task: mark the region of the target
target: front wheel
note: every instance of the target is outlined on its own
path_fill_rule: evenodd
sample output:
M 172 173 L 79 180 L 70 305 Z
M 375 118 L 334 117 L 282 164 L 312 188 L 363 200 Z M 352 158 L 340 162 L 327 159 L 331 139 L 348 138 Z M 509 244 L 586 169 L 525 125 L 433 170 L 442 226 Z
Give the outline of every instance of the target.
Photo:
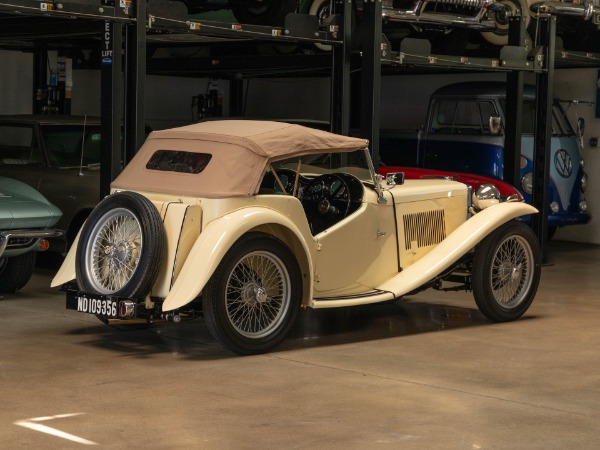
M 244 355 L 264 353 L 272 349 L 284 339 L 294 322 L 302 297 L 302 282 L 299 268 L 294 256 L 285 244 L 277 239 L 261 233 L 249 233 L 236 242 L 224 257 L 204 290 L 202 297 L 203 311 L 208 328 L 212 335 L 226 347 L 236 353 Z
M 0 293 L 14 293 L 24 287 L 31 278 L 35 268 L 36 256 L 36 252 L 29 252 L 22 255 L 11 257 L 0 257 Z
M 503 322 L 515 320 L 524 314 L 531 304 L 538 288 L 541 271 L 539 243 L 531 228 L 521 222 L 511 221 L 493 232 L 482 241 L 476 248 L 473 263 L 472 283 L 474 296 L 477 306 L 484 315 L 493 322 Z

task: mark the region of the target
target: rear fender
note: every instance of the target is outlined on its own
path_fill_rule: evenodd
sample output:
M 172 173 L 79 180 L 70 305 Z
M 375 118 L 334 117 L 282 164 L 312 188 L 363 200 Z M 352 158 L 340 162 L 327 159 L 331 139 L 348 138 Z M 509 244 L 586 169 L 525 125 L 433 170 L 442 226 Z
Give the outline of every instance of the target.
M 59 270 L 53 279 L 51 283 L 51 287 L 57 287 L 70 281 L 75 280 L 76 276 L 75 261 L 77 247 L 80 236 L 81 230 L 79 230 Z
M 304 278 L 309 280 L 304 290 L 304 297 L 311 295 L 313 287 L 313 282 L 312 278 L 313 268 L 311 247 L 298 227 L 286 216 L 272 209 L 257 207 L 252 207 L 238 210 L 210 222 L 202 231 L 191 250 L 171 290 L 165 299 L 162 306 L 163 311 L 169 311 L 182 307 L 198 297 L 226 253 L 237 240 L 244 234 L 254 229 L 265 229 L 264 225 L 273 225 L 282 227 L 290 231 L 301 246 L 305 255 L 296 255 L 297 260 L 301 256 L 305 258 L 304 264 L 299 261 L 301 268 L 304 265 L 309 276 Z M 310 299 L 304 298 L 302 303 L 306 305 Z

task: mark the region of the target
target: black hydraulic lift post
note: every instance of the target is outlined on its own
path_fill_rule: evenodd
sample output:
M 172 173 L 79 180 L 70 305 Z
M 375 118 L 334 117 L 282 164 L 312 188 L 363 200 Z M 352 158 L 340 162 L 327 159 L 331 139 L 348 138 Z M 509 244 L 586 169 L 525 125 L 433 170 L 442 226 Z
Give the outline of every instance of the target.
M 382 23 L 382 5 L 381 0 L 363 0 L 363 16 L 362 27 L 363 31 L 362 42 L 361 98 L 360 123 L 360 136 L 369 140 L 374 165 L 377 171 L 379 160 L 380 95 L 381 89 L 381 45 Z
M 244 104 L 243 100 L 244 90 L 244 81 L 243 74 L 238 72 L 233 75 L 230 79 L 229 104 L 229 116 L 234 117 L 239 117 L 243 116 L 243 110 Z
M 102 144 L 100 176 L 100 193 L 101 199 L 110 193 L 110 184 L 120 171 L 122 155 L 121 138 L 121 125 L 123 116 L 121 78 L 122 64 L 123 24 L 119 22 L 105 21 L 102 35 L 101 46 L 101 122 Z
M 512 70 L 507 73 L 507 87 L 505 127 L 504 166 L 504 170 L 503 177 L 506 182 L 520 189 L 520 164 L 521 150 L 522 116 L 523 88 L 524 72 L 520 70 Z M 509 40 L 508 45 L 512 46 L 521 47 L 525 45 L 525 39 L 526 35 L 524 18 L 520 16 L 509 17 Z
M 36 49 L 33 54 L 33 95 L 32 114 L 41 114 L 42 112 L 44 90 L 47 84 L 47 78 L 48 56 L 46 49 Z
M 532 226 L 539 240 L 542 252 L 542 260 L 547 263 L 547 232 L 549 207 L 548 200 L 551 142 L 552 109 L 553 91 L 556 20 L 555 16 L 544 16 L 538 18 L 540 29 L 540 43 L 545 46 L 544 56 L 546 63 L 546 70 L 536 75 L 536 116 L 533 164 L 533 205 L 539 210 L 539 214 L 533 215 Z
M 131 160 L 144 141 L 145 137 L 145 111 L 146 61 L 146 1 L 137 1 L 135 5 L 136 21 L 125 26 L 126 45 L 125 49 L 125 107 L 124 130 L 124 147 L 125 157 L 124 164 Z
M 335 0 L 333 3 L 333 13 L 342 17 L 342 45 L 334 45 L 332 49 L 331 90 L 330 123 L 332 132 L 341 134 L 348 135 L 350 126 L 350 109 L 351 105 L 350 98 L 351 93 L 350 80 L 350 61 L 352 44 L 351 40 L 352 32 L 352 0 Z

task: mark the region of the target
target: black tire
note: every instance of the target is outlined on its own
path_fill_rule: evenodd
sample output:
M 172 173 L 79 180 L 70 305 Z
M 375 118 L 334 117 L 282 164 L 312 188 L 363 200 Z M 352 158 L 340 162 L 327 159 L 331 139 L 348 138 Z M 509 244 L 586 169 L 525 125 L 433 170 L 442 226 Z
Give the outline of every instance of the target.
M 76 261 L 76 275 L 79 289 L 85 292 L 139 299 L 144 298 L 150 290 L 158 274 L 166 245 L 163 224 L 158 210 L 148 199 L 134 192 L 120 192 L 105 198 L 91 213 L 82 230 L 77 250 Z
M 34 271 L 36 260 L 36 252 L 29 252 L 22 255 L 10 257 L 4 257 L 0 258 L 0 293 L 15 293 L 26 285 L 31 278 Z
M 529 8 L 528 0 L 500 0 L 499 4 L 504 7 L 504 11 L 497 11 L 492 13 L 492 18 L 496 24 L 494 31 L 489 31 L 481 32 L 481 36 L 490 43 L 497 46 L 508 45 L 508 35 L 509 19 L 512 14 L 519 14 L 525 18 L 525 29 L 529 26 L 531 19 L 531 15 Z
M 493 322 L 503 322 L 515 320 L 524 314 L 532 303 L 538 287 L 541 271 L 541 260 L 538 239 L 529 226 L 517 221 L 513 220 L 493 232 L 488 236 L 476 247 L 473 263 L 472 283 L 474 296 L 477 306 L 484 315 Z
M 203 313 L 209 330 L 216 340 L 235 353 L 245 355 L 265 353 L 277 346 L 285 337 L 294 323 L 302 297 L 302 282 L 299 267 L 294 256 L 287 246 L 276 238 L 260 233 L 249 233 L 240 238 L 225 255 L 203 292 L 202 299 Z M 269 279 L 265 280 L 264 273 L 269 274 Z
M 229 5 L 238 22 L 246 24 L 272 26 L 283 26 L 287 15 L 297 10 L 297 0 L 230 0 Z

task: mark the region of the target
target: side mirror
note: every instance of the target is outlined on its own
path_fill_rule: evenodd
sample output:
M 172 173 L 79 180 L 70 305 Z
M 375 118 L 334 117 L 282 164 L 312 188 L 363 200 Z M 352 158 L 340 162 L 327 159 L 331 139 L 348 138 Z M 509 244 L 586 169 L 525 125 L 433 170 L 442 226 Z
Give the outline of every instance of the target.
M 497 115 L 490 115 L 489 120 L 489 129 L 490 135 L 492 135 L 496 136 L 501 134 L 502 126 L 502 121 L 501 116 Z
M 398 185 L 403 185 L 405 176 L 403 172 L 391 172 L 386 174 L 386 184 L 391 187 Z

